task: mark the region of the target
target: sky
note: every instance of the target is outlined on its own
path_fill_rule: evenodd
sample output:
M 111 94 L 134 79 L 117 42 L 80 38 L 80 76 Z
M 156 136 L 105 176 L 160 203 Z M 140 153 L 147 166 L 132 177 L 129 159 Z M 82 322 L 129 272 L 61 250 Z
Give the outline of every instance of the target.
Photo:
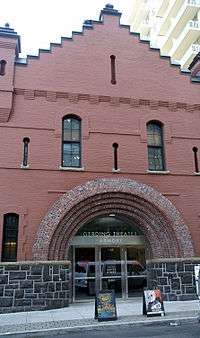
M 38 49 L 41 48 L 48 49 L 50 42 L 60 42 L 61 36 L 71 36 L 72 31 L 81 31 L 84 20 L 89 19 L 98 20 L 101 9 L 103 9 L 107 3 L 111 3 L 117 9 L 122 13 L 121 23 L 128 24 L 130 13 L 131 4 L 132 0 L 113 0 L 109 1 L 103 0 L 44 0 L 7 0 L 2 3 L 3 11 L 0 12 L 0 26 L 4 27 L 5 23 L 9 23 L 11 28 L 14 28 L 17 33 L 21 36 L 21 46 L 22 52 L 19 57 L 26 57 L 27 54 L 36 55 L 38 54 Z

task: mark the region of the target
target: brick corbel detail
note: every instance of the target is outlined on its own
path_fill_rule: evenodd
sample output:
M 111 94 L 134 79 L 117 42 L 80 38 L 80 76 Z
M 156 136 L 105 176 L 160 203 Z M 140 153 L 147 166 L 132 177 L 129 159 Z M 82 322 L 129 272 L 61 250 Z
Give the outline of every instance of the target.
M 89 98 L 89 102 L 92 104 L 98 104 L 99 102 L 99 96 L 95 95 L 90 95 Z
M 111 97 L 110 100 L 110 105 L 115 106 L 119 106 L 120 105 L 120 101 L 118 97 Z
M 192 105 L 187 105 L 186 110 L 189 112 L 199 111 L 200 109 L 200 104 L 194 104 Z
M 130 106 L 133 107 L 138 107 L 140 104 L 139 99 L 137 99 L 131 98 L 130 101 Z
M 70 93 L 69 92 L 68 97 L 69 101 L 75 103 L 77 103 L 79 99 L 78 94 Z
M 46 100 L 51 102 L 55 102 L 57 100 L 56 93 L 57 92 L 47 92 L 46 96 Z
M 172 111 L 177 111 L 178 110 L 178 106 L 176 102 L 170 102 L 169 105 L 169 110 Z
M 153 110 L 158 110 L 159 108 L 159 102 L 154 100 L 151 100 L 150 103 L 150 108 Z
M 193 111 L 200 111 L 200 104 L 189 104 L 182 102 L 165 101 L 157 100 L 152 100 L 140 98 L 116 97 L 97 95 L 92 95 L 81 93 L 54 92 L 42 90 L 32 90 L 22 89 L 16 88 L 14 91 L 16 95 L 21 95 L 23 94 L 26 99 L 33 99 L 36 97 L 46 97 L 46 100 L 50 101 L 54 101 L 59 98 L 64 98 L 69 100 L 69 102 L 76 103 L 80 100 L 89 101 L 92 105 L 101 102 L 107 102 L 113 105 L 128 104 L 132 107 L 136 107 L 141 106 L 148 107 L 152 110 L 159 110 L 159 108 L 166 108 L 170 111 L 175 111 L 179 109 L 188 111 L 192 112 Z
M 35 94 L 34 90 L 25 90 L 24 93 L 24 98 L 28 100 L 34 100 L 35 98 Z

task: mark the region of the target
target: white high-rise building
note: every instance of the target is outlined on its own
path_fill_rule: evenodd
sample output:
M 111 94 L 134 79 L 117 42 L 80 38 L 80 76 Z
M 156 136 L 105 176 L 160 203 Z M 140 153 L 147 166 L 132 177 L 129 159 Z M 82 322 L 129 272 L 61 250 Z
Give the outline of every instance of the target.
M 143 40 L 149 41 L 151 48 L 156 48 L 160 49 L 160 54 L 163 56 L 169 56 L 172 64 L 176 64 L 180 65 L 182 71 L 188 71 L 188 67 L 194 58 L 200 51 L 200 0 L 132 0 L 132 11 L 130 19 L 131 30 L 140 34 L 140 39 Z

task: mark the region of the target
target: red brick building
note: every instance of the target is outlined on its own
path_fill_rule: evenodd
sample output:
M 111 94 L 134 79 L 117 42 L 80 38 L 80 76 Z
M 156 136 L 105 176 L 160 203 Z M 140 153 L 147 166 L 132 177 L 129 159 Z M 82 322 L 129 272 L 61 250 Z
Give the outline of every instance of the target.
M 147 266 L 147 282 L 149 286 L 158 285 L 167 299 L 189 299 L 195 296 L 193 266 L 200 260 L 199 201 L 200 188 L 199 181 L 198 150 L 200 146 L 200 106 L 199 83 L 191 81 L 190 75 L 181 73 L 177 67 L 170 64 L 168 58 L 160 57 L 159 51 L 150 49 L 148 44 L 140 42 L 138 35 L 129 32 L 129 26 L 120 24 L 120 13 L 108 4 L 101 12 L 99 21 L 85 21 L 82 33 L 74 32 L 72 38 L 62 38 L 62 44 L 51 44 L 50 51 L 40 50 L 38 57 L 28 56 L 26 61 L 19 58 L 20 38 L 10 27 L 0 28 L 0 185 L 1 189 L 0 210 L 0 238 L 2 267 L 10 261 L 72 261 L 72 278 L 71 299 L 76 299 L 81 292 L 81 284 L 86 288 L 89 266 L 97 262 L 91 277 L 97 288 L 109 287 L 108 281 L 99 268 L 109 259 L 112 263 L 111 276 L 117 292 L 125 298 L 134 294 L 131 278 L 136 272 L 129 269 L 130 265 Z M 115 278 L 117 266 L 112 262 L 121 262 L 117 287 Z M 84 297 L 92 295 L 88 287 Z M 123 268 L 127 278 L 121 277 Z

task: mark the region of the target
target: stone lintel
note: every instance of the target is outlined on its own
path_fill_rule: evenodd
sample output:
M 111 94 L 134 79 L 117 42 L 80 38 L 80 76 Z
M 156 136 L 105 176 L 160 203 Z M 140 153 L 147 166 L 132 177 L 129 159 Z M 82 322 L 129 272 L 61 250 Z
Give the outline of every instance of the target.
M 147 264 L 161 263 L 176 262 L 188 262 L 186 261 L 194 262 L 198 262 L 200 261 L 200 257 L 175 257 L 173 258 L 165 258 L 151 259 L 146 261 Z
M 16 265 L 16 266 L 25 264 L 26 265 L 31 265 L 29 266 L 38 265 L 52 265 L 50 264 L 55 265 L 70 265 L 71 263 L 71 262 L 66 260 L 58 261 L 50 260 L 52 261 L 26 261 L 10 262 L 0 262 L 0 266 L 12 266 Z

